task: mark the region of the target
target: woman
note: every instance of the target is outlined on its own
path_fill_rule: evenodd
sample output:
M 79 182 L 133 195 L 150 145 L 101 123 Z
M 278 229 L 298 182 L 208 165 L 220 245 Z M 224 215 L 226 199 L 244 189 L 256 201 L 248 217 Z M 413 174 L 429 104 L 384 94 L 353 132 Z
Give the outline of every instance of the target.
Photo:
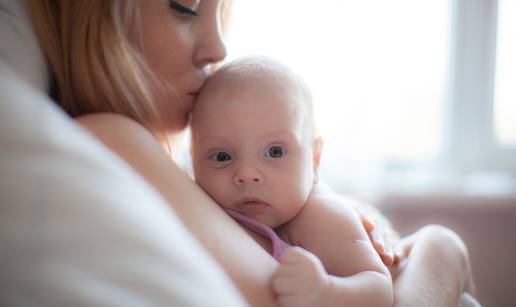
M 170 158 L 168 153 L 174 138 L 186 127 L 190 110 L 212 67 L 225 57 L 221 20 L 227 5 L 223 0 L 148 0 L 144 1 L 100 0 L 79 1 L 69 0 L 28 1 L 34 25 L 54 75 L 54 97 L 66 111 L 114 152 L 124 159 L 163 195 L 186 226 L 224 268 L 250 304 L 254 306 L 277 306 L 268 283 L 278 263 L 264 250 L 268 243 L 259 236 L 240 226 L 224 213 Z M 459 238 L 443 228 L 428 227 L 403 242 L 406 253 L 411 250 L 408 264 L 395 281 L 395 293 L 397 304 L 403 306 L 455 306 L 469 279 L 467 253 Z M 421 276 L 421 264 L 431 263 L 435 259 L 447 260 L 435 264 L 436 275 L 426 274 L 424 281 L 435 281 L 434 286 L 423 289 L 428 295 L 415 303 L 411 295 L 414 282 Z M 375 246 L 386 264 L 392 264 L 394 258 L 391 252 L 384 248 L 381 240 L 375 239 Z M 364 225 L 375 238 L 372 225 L 365 220 Z M 437 283 L 443 276 L 450 282 L 444 285 Z M 223 247 L 219 242 L 228 242 Z

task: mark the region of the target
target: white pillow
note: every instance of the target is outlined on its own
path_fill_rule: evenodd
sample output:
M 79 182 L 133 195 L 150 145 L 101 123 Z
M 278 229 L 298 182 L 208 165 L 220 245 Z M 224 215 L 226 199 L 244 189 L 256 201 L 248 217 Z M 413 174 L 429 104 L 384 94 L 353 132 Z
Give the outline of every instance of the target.
M 26 12 L 24 0 L 0 0 L 0 121 L 0 306 L 246 306 L 239 293 L 223 271 L 179 221 L 159 194 L 127 165 L 77 125 L 43 94 L 48 92 L 48 69 Z
M 244 306 L 241 296 L 222 270 L 178 220 L 160 195 L 127 165 L 73 122 L 44 96 L 29 87 L 4 63 L 0 62 L 0 271 L 0 306 L 141 306 L 145 305 L 168 306 Z
M 0 0 L 0 58 L 19 74 L 22 78 L 28 82 L 34 87 L 44 92 L 48 92 L 48 69 L 43 54 L 36 37 L 25 6 L 26 4 L 25 0 Z

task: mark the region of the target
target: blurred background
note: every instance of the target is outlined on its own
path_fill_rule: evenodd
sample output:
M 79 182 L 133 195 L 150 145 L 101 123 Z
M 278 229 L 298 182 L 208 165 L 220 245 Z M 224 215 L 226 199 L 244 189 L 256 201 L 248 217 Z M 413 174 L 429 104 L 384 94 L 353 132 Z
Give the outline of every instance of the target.
M 516 249 L 514 245 L 516 230 L 516 0 L 317 0 L 266 0 L 256 1 L 236 0 L 232 2 L 231 19 L 227 30 L 228 60 L 247 55 L 256 54 L 272 56 L 289 65 L 310 84 L 315 100 L 317 122 L 325 141 L 321 172 L 321 177 L 340 193 L 351 194 L 374 203 L 387 215 L 402 234 L 407 234 L 428 223 L 439 223 L 452 228 L 464 238 L 471 253 L 480 302 L 487 306 L 516 306 L 516 295 L 511 279 L 516 276 Z

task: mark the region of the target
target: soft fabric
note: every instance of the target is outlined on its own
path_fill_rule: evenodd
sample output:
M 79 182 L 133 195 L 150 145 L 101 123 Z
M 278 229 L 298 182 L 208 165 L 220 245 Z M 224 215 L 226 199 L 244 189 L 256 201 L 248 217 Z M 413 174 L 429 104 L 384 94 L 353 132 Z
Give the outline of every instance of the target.
M 458 307 L 481 307 L 481 306 L 469 293 L 465 292 L 465 294 L 464 292 L 460 298 L 460 299 Z
M 91 137 L 42 95 L 34 91 L 16 76 L 5 64 L 0 62 L 0 270 L 0 306 L 244 306 L 237 291 L 218 265 L 185 229 L 161 196 L 126 164 Z
M 239 222 L 253 231 L 270 240 L 272 244 L 272 255 L 275 259 L 279 261 L 283 253 L 290 245 L 284 241 L 275 233 L 273 229 L 262 223 L 258 221 L 248 217 L 242 214 L 237 211 L 230 209 L 225 209 L 226 212 L 237 221 Z
M 0 58 L 19 74 L 23 79 L 30 83 L 30 85 L 44 92 L 48 92 L 48 69 L 44 57 L 33 30 L 25 5 L 25 0 L 0 0 Z
M 48 89 L 47 68 L 26 14 L 23 0 L 0 0 L 0 273 L 0 306 L 245 306 L 242 297 L 221 268 L 185 228 L 162 197 L 130 167 L 77 125 L 50 100 L 45 93 Z

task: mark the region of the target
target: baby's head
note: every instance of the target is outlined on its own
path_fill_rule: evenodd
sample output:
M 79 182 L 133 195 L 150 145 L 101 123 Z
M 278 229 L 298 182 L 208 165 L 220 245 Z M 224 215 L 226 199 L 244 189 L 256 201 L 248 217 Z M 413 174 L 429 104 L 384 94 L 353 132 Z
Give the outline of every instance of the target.
M 322 146 L 322 139 L 317 137 L 310 94 L 308 88 L 300 78 L 285 66 L 270 59 L 253 57 L 235 61 L 220 68 L 208 82 L 199 96 L 192 114 L 191 126 L 192 130 L 191 152 L 195 179 L 207 193 L 223 207 L 232 209 L 260 221 L 274 228 L 293 218 L 302 208 L 316 180 Z

